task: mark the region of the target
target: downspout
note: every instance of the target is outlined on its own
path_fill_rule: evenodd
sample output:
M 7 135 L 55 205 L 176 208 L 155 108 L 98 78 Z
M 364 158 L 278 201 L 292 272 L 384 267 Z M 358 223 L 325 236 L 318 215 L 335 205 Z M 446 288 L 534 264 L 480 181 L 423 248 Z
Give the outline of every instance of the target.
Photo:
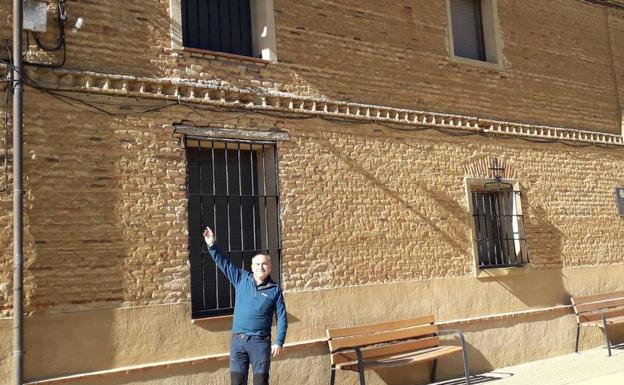
M 22 185 L 23 179 L 23 174 L 22 170 L 23 162 L 22 156 L 23 144 L 22 136 L 23 132 L 22 122 L 23 106 L 23 83 L 22 79 L 23 67 L 21 50 L 22 46 L 23 12 L 23 0 L 13 0 L 13 107 L 13 220 L 14 271 L 13 280 L 13 330 L 14 384 L 23 385 L 23 361 L 24 353 L 23 340 L 23 228 L 23 189 Z

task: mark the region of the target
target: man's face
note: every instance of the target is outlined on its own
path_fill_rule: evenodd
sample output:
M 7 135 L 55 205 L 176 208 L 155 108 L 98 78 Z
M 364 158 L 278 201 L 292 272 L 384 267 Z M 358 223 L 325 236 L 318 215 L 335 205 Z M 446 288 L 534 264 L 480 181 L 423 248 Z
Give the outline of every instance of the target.
M 255 256 L 252 260 L 252 270 L 255 280 L 262 281 L 268 277 L 271 271 L 271 261 L 266 255 L 260 254 Z

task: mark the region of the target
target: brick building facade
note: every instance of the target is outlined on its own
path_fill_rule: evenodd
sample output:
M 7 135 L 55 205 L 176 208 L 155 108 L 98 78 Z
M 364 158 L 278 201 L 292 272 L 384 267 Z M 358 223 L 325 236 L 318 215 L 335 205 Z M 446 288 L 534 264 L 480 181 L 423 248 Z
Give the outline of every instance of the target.
M 277 199 L 265 213 L 253 205 L 259 248 L 275 246 L 291 324 L 284 356 L 274 362 L 274 384 L 325 383 L 330 371 L 324 336 L 326 327 L 400 319 L 433 312 L 444 326 L 465 329 L 474 372 L 569 352 L 574 346 L 569 296 L 621 289 L 624 270 L 623 222 L 617 210 L 614 188 L 624 186 L 624 142 L 624 1 L 484 0 L 480 3 L 481 47 L 494 55 L 470 60 L 458 53 L 460 28 L 454 14 L 455 0 L 385 2 L 338 0 L 252 0 L 252 38 L 258 23 L 269 25 L 268 40 L 249 57 L 188 47 L 189 0 L 66 1 L 65 49 L 49 52 L 36 45 L 31 32 L 25 59 L 32 63 L 64 64 L 55 68 L 27 65 L 24 120 L 25 176 L 25 376 L 33 383 L 61 383 L 69 380 L 85 384 L 226 384 L 230 317 L 192 316 L 215 310 L 204 300 L 198 313 L 194 303 L 205 292 L 192 288 L 193 262 L 188 254 L 199 234 L 189 208 L 192 192 L 192 149 L 205 147 L 209 158 L 222 147 L 253 159 L 271 145 Z M 11 164 L 1 169 L 8 177 L 7 191 L 0 194 L 0 344 L 0 383 L 11 378 L 12 251 Z M 473 217 L 482 208 L 468 181 L 477 181 L 477 194 L 498 175 L 521 193 L 507 212 L 518 221 L 498 228 L 516 235 L 498 250 L 479 247 L 479 238 L 488 234 Z M 427 367 L 410 367 L 371 374 L 374 384 L 399 384 L 427 379 Z M 37 35 L 43 47 L 53 46 L 59 35 L 56 0 L 48 3 L 48 31 Z M 10 1 L 0 2 L 0 39 L 10 40 Z M 440 366 L 441 377 L 462 373 L 460 361 Z M 598 332 L 583 334 L 583 346 L 598 345 L 602 340 Z M 494 268 L 483 267 L 485 252 L 494 254 Z M 549 340 L 549 349 L 533 343 L 537 334 Z M 262 168 L 252 195 L 261 195 Z M 85 26 L 71 32 L 79 16 Z M 521 248 L 527 259 L 512 260 Z M 6 83 L 0 83 L 0 98 L 7 93 Z M 251 169 L 261 170 L 259 161 L 251 160 Z M 202 226 L 218 220 L 200 218 Z

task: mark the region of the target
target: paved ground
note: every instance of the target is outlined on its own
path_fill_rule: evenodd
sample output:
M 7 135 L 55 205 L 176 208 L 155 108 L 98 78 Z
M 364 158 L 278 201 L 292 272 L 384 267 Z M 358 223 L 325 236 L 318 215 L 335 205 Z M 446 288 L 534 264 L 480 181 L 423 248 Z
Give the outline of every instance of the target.
M 498 369 L 492 372 L 475 376 L 472 380 L 472 384 L 504 385 L 624 385 L 624 343 L 612 348 L 612 357 L 608 357 L 606 347 L 583 351 L 579 354 L 574 353 L 506 368 Z M 440 385 L 459 385 L 466 383 L 462 380 L 452 380 L 436 383 Z

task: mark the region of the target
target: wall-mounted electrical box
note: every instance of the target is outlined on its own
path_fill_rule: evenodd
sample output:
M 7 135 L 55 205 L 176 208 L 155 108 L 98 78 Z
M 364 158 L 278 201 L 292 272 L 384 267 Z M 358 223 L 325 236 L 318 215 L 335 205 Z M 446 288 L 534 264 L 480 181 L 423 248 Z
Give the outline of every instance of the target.
M 23 7 L 24 13 L 23 24 L 23 28 L 30 31 L 37 32 L 46 32 L 47 28 L 47 3 L 42 1 L 34 0 L 25 0 Z
M 622 187 L 616 187 L 615 189 L 616 195 L 616 199 L 618 207 L 619 214 L 620 216 L 624 216 L 624 188 Z

